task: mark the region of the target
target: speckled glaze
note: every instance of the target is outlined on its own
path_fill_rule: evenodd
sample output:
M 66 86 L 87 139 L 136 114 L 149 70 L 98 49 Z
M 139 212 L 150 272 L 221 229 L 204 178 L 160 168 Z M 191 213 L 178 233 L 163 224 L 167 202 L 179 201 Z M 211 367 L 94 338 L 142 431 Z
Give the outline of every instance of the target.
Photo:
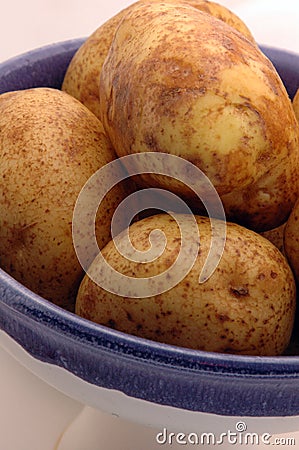
M 78 377 L 94 385 L 119 391 L 129 396 L 162 405 L 172 406 L 186 410 L 217 414 L 227 416 L 299 416 L 299 357 L 247 357 L 201 352 L 165 345 L 128 335 L 91 323 L 48 302 L 30 291 L 0 269 L 0 328 L 17 342 L 36 359 L 61 367 Z M 0 65 L 0 92 L 39 86 L 60 87 L 69 61 L 83 40 L 74 40 L 45 47 L 12 59 Z M 299 56 L 268 48 L 263 50 L 270 57 L 284 81 L 291 97 L 295 94 L 299 77 Z

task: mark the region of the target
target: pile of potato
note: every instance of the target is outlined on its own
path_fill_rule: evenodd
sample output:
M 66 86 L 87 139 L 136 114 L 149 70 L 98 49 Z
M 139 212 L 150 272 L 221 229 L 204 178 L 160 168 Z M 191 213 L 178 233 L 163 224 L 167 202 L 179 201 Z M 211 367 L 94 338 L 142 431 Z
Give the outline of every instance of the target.
M 6 93 L 0 96 L 0 266 L 30 289 L 56 304 L 95 322 L 138 336 L 184 347 L 216 352 L 258 355 L 281 355 L 289 345 L 294 325 L 296 302 L 296 283 L 299 279 L 299 127 L 299 94 L 291 101 L 282 82 L 272 64 L 260 50 L 246 25 L 230 11 L 218 4 L 203 0 L 142 0 L 131 5 L 99 27 L 78 50 L 67 69 L 61 91 L 44 87 Z M 209 252 L 212 236 L 211 227 L 202 203 L 190 188 L 175 179 L 180 178 L 179 167 L 167 167 L 175 173 L 173 178 L 158 174 L 146 173 L 146 167 L 138 167 L 140 174 L 115 186 L 100 205 L 95 226 L 98 244 L 107 262 L 118 272 L 133 278 L 153 277 L 172 266 L 180 250 L 180 231 L 175 219 L 165 212 L 136 218 L 129 231 L 132 244 L 140 250 L 148 250 L 151 231 L 159 229 L 167 239 L 167 247 L 157 260 L 147 263 L 132 261 L 120 254 L 111 235 L 111 220 L 116 207 L 133 192 L 140 189 L 155 188 L 167 190 L 179 196 L 193 211 L 200 235 L 198 255 L 192 268 L 181 282 L 157 295 L 144 298 L 136 292 L 126 296 L 107 291 L 94 282 L 91 273 L 104 277 L 105 265 L 100 257 L 95 258 L 86 275 L 78 261 L 72 239 L 72 217 L 77 198 L 83 186 L 96 171 L 117 158 L 142 152 L 164 153 L 185 159 L 203 171 L 215 187 L 223 204 L 227 219 L 225 248 L 217 268 L 207 282 L 199 283 L 198 279 Z M 181 219 L 188 230 L 188 217 L 182 215 Z

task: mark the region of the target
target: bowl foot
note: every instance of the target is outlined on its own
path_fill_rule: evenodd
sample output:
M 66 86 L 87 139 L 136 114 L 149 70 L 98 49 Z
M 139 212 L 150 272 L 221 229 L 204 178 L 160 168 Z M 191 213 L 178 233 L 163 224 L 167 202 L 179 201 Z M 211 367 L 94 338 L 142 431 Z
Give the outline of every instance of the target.
M 227 431 L 227 436 L 221 436 L 217 431 L 213 432 L 213 427 L 205 433 L 190 433 L 178 432 L 174 433 L 165 428 L 160 430 L 131 422 L 86 406 L 68 427 L 59 441 L 55 450 L 127 450 L 138 450 L 142 449 L 157 450 L 162 447 L 177 450 L 182 448 L 189 449 L 199 448 L 208 450 L 212 447 L 224 446 L 222 448 L 232 448 L 239 450 L 249 447 L 253 448 L 266 449 L 271 445 L 282 445 L 286 449 L 295 449 L 299 443 L 299 432 L 286 432 L 278 435 L 274 435 L 275 423 L 280 419 L 273 419 L 272 426 L 273 433 L 256 431 L 259 419 L 250 422 L 250 428 L 245 421 L 240 420 L 235 422 L 235 428 Z M 269 422 L 267 427 L 269 431 Z

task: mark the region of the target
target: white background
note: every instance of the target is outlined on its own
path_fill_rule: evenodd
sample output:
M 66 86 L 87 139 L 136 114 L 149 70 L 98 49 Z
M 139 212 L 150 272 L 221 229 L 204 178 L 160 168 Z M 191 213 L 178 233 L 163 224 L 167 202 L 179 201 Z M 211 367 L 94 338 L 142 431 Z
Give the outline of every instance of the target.
M 31 0 L 24 1 L 19 0 L 1 0 L 0 47 L 0 62 L 10 57 L 42 45 L 73 38 L 88 36 L 102 23 L 112 15 L 131 3 L 131 0 Z M 228 7 L 242 18 L 250 28 L 258 42 L 293 50 L 299 52 L 299 0 L 218 0 L 218 2 Z

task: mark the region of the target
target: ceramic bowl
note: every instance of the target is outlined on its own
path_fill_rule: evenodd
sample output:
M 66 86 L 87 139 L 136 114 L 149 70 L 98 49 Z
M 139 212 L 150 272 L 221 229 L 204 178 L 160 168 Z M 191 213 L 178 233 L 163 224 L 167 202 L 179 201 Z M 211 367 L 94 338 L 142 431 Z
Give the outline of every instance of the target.
M 299 356 L 265 357 L 236 356 L 196 351 L 158 343 L 125 334 L 90 322 L 49 303 L 23 286 L 6 273 L 0 270 L 0 343 L 27 367 L 48 383 L 70 396 L 86 404 L 135 421 L 158 426 L 165 425 L 190 429 L 207 417 L 255 417 L 266 418 L 281 417 L 296 418 L 298 425 L 299 407 Z M 65 71 L 72 56 L 83 40 L 73 40 L 47 46 L 14 58 L 0 65 L 0 92 L 42 86 L 60 88 Z M 268 57 L 273 61 L 292 98 L 299 83 L 299 56 L 278 49 L 262 48 Z

